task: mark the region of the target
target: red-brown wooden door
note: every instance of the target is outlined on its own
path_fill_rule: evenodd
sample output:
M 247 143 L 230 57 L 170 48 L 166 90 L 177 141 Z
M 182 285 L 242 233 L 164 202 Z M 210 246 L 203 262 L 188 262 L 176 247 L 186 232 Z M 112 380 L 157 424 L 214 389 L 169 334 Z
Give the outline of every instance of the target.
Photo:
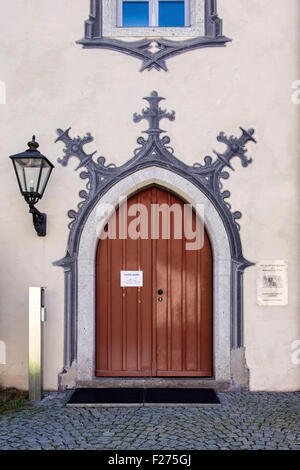
M 184 218 L 183 201 L 167 191 L 152 186 L 130 198 L 127 203 L 127 214 L 134 204 L 142 204 L 147 208 L 149 237 L 134 239 L 130 238 L 122 239 L 119 235 L 119 211 L 124 218 L 126 206 L 121 206 L 116 213 L 116 239 L 99 240 L 96 258 L 96 376 L 187 376 L 213 376 L 213 308 L 212 304 L 213 278 L 212 252 L 208 236 L 204 231 L 204 246 L 198 250 L 186 250 L 186 238 L 177 239 L 174 230 L 175 217 L 171 217 L 170 238 L 163 240 L 161 226 L 156 239 L 151 238 L 151 204 L 179 204 L 182 208 L 182 225 Z M 143 287 L 121 287 L 120 273 L 122 271 L 143 271 Z M 191 212 L 193 228 L 196 228 L 196 214 Z M 137 217 L 128 215 L 128 226 Z M 147 227 L 144 226 L 143 236 L 146 237 Z M 164 294 L 157 294 L 160 289 Z

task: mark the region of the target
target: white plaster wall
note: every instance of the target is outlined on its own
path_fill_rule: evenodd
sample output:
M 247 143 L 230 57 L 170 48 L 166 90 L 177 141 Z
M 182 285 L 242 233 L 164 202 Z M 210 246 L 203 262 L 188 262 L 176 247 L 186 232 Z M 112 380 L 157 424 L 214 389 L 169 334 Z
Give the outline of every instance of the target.
M 236 159 L 233 163 L 236 170 L 224 186 L 232 191 L 231 201 L 233 210 L 242 210 L 241 233 L 245 257 L 255 262 L 267 259 L 286 259 L 289 264 L 289 306 L 266 308 L 256 306 L 256 266 L 247 270 L 245 277 L 245 343 L 252 390 L 300 390 L 300 366 L 291 362 L 291 343 L 300 338 L 299 299 L 299 127 L 299 106 L 291 104 L 292 82 L 300 78 L 299 59 L 299 21 L 300 5 L 298 0 L 251 0 L 251 9 L 248 0 L 219 0 L 219 13 L 224 21 L 224 33 L 234 41 L 225 48 L 212 48 L 190 52 L 167 61 L 169 72 L 139 72 L 140 61 L 112 51 L 84 50 L 74 42 L 83 36 L 83 23 L 89 12 L 89 0 L 15 0 L 11 2 L 2 0 L 0 22 L 0 80 L 6 83 L 7 105 L 0 105 L 0 188 L 1 247 L 0 286 L 0 339 L 6 343 L 6 364 L 0 364 L 0 384 L 27 388 L 28 324 L 27 318 L 28 286 L 33 285 L 47 285 L 48 320 L 44 328 L 44 387 L 51 390 L 57 388 L 57 375 L 63 364 L 63 269 L 52 266 L 52 262 L 64 256 L 68 233 L 67 210 L 76 208 L 79 191 L 85 184 L 74 171 L 77 163 L 74 158 L 66 169 L 57 164 L 39 209 L 48 213 L 48 233 L 46 239 L 39 239 L 35 233 L 25 202 L 21 199 L 8 155 L 25 150 L 25 143 L 36 133 L 42 151 L 54 163 L 62 153 L 62 144 L 54 144 L 56 128 L 72 127 L 71 136 L 83 135 L 89 130 L 96 139 L 86 149 L 97 150 L 111 162 L 122 164 L 130 157 L 145 123 L 133 124 L 131 115 L 145 106 L 141 98 L 154 89 L 167 99 L 165 107 L 176 110 L 176 122 L 163 122 L 178 157 L 189 163 L 199 161 L 213 149 L 222 149 L 223 145 L 215 143 L 219 130 L 237 134 L 239 125 L 256 128 L 258 146 L 249 145 L 249 152 L 255 161 L 245 170 Z

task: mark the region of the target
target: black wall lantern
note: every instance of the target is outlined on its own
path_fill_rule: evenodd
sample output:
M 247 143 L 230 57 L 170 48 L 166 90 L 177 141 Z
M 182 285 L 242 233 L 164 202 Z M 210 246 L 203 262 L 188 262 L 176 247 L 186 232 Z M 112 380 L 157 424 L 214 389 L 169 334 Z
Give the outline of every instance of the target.
M 10 157 L 13 163 L 19 186 L 21 193 L 24 197 L 30 208 L 29 212 L 33 215 L 33 223 L 36 231 L 39 236 L 46 236 L 46 222 L 47 218 L 46 214 L 40 212 L 35 208 L 35 204 L 42 198 L 50 176 L 54 166 L 50 161 L 37 150 L 39 145 L 35 140 L 35 136 L 33 136 L 32 141 L 27 144 L 29 149 L 19 154 L 14 155 Z

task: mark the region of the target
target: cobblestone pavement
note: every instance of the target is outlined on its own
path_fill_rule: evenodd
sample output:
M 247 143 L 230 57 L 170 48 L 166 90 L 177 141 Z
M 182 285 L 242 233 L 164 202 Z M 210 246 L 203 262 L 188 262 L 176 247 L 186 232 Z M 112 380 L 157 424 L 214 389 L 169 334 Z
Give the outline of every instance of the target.
M 39 404 L 29 405 L 16 413 L 7 413 L 0 416 L 0 449 L 62 449 L 150 450 L 253 449 L 300 449 L 300 393 L 261 393 L 234 392 L 230 393 L 218 393 L 223 405 L 218 407 L 200 408 L 183 407 L 151 408 L 146 407 L 132 408 L 65 408 L 66 394 L 49 393 Z

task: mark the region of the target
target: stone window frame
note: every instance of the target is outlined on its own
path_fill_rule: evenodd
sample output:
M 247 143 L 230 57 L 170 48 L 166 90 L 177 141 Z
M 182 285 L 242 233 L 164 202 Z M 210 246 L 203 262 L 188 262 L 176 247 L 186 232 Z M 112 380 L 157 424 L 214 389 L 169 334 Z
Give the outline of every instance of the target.
M 217 0 L 191 0 L 191 26 L 168 28 L 160 27 L 154 28 L 150 27 L 144 28 L 116 27 L 117 9 L 117 0 L 90 0 L 90 17 L 85 23 L 85 37 L 76 42 L 86 48 L 107 49 L 117 51 L 142 60 L 141 71 L 154 69 L 167 71 L 166 60 L 179 54 L 196 49 L 208 47 L 223 47 L 232 40 L 223 35 L 222 21 L 217 15 Z M 198 2 L 203 6 L 202 12 L 196 8 Z

